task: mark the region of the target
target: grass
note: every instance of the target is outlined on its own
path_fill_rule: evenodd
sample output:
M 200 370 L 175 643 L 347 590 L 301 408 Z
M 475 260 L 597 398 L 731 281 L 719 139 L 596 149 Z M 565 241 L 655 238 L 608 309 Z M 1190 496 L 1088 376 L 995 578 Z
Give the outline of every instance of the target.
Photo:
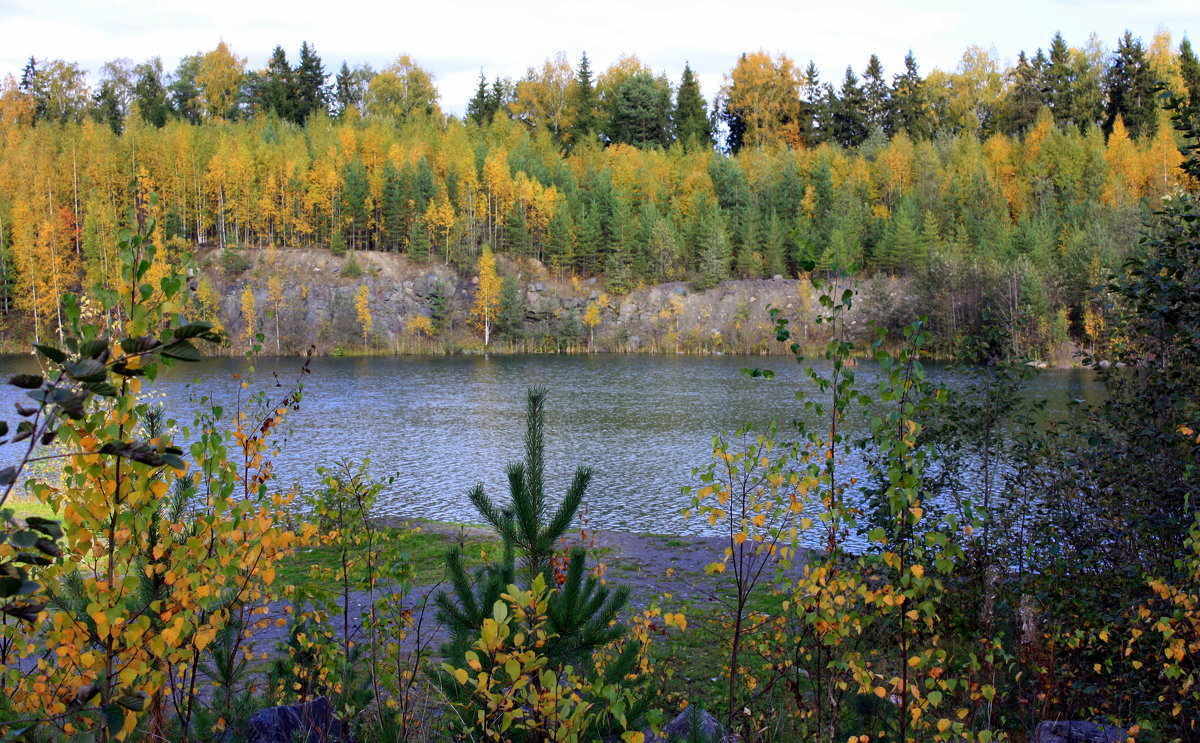
M 60 517 L 50 506 L 31 496 L 14 492 L 5 502 L 4 507 L 12 510 L 14 515 L 18 517 L 35 516 L 50 519 L 59 519 Z
M 409 529 L 383 528 L 377 534 L 377 546 L 390 553 L 392 563 L 400 562 L 412 571 L 410 578 L 415 585 L 427 585 L 436 583 L 446 577 L 445 553 L 456 545 L 461 545 L 467 567 L 472 568 L 481 565 L 487 560 L 499 555 L 499 543 L 495 538 L 472 536 L 459 537 L 455 535 L 422 532 Z M 342 553 L 335 546 L 319 546 L 298 551 L 284 560 L 278 568 L 276 580 L 285 585 L 299 585 L 315 581 L 328 582 L 328 577 L 341 570 Z M 357 589 L 367 588 L 365 548 L 348 550 L 347 556 L 352 581 Z M 377 568 L 384 585 L 395 584 L 397 572 L 384 556 Z

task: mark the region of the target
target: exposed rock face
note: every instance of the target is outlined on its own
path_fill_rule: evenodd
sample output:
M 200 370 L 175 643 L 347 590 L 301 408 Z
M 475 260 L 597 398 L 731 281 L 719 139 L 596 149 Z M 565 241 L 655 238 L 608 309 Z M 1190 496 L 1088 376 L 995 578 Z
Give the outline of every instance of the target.
M 394 253 L 358 251 L 344 257 L 313 249 L 243 250 L 233 261 L 216 249 L 200 253 L 199 260 L 206 283 L 217 296 L 219 316 L 229 337 L 242 338 L 245 325 L 244 296 L 248 288 L 254 299 L 257 328 L 265 337 L 265 352 L 299 353 L 314 343 L 320 353 L 329 353 L 340 345 L 354 345 L 362 339 L 357 295 L 366 286 L 374 347 L 394 350 L 412 332 L 409 327 L 414 318 L 440 312 L 444 317 L 442 333 L 467 339 L 472 332 L 468 327 L 477 279 L 436 262 L 418 263 Z M 497 256 L 500 275 L 515 285 L 526 338 L 572 336 L 585 340 L 589 333 L 580 325 L 589 305 L 598 305 L 601 322 L 594 329 L 595 349 L 611 351 L 695 351 L 758 352 L 766 348 L 774 334 L 769 309 L 774 308 L 790 321 L 794 336 L 802 340 L 820 331 L 813 321 L 819 312 L 816 292 L 804 281 L 782 278 L 728 281 L 701 292 L 682 281 L 639 288 L 623 296 L 607 293 L 599 280 L 555 278 L 538 261 L 501 256 Z M 892 323 L 909 319 L 911 300 L 902 282 L 885 280 L 863 288 L 847 321 L 848 327 L 865 330 L 873 319 Z M 878 308 L 870 315 L 862 307 Z
M 341 743 L 348 740 L 342 721 L 335 716 L 332 706 L 326 697 L 320 697 L 307 703 L 269 708 L 257 711 L 248 719 L 247 743 L 292 743 L 297 740 L 306 743 Z
M 1114 726 L 1083 721 L 1044 721 L 1038 724 L 1033 737 L 1033 743 L 1125 743 L 1128 737 L 1126 730 Z

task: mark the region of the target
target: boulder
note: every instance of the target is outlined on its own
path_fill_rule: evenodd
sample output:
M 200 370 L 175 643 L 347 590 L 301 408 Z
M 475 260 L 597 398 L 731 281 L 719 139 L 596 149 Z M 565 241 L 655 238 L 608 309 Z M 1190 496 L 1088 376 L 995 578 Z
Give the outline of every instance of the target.
M 292 743 L 296 741 L 303 743 L 340 743 L 351 740 L 346 736 L 344 723 L 334 714 L 333 708 L 327 697 L 320 697 L 307 703 L 268 708 L 257 711 L 250 716 L 247 726 L 247 743 Z
M 694 726 L 699 730 L 699 739 L 711 743 L 721 743 L 724 739 L 724 729 L 720 722 L 712 715 L 705 710 L 692 706 L 682 712 L 663 728 L 661 735 L 655 737 L 646 731 L 645 736 L 647 743 L 667 743 L 673 740 L 689 740 L 689 736 Z
M 1032 739 L 1033 743 L 1125 743 L 1129 735 L 1125 730 L 1115 726 L 1084 721 L 1044 721 L 1038 724 Z

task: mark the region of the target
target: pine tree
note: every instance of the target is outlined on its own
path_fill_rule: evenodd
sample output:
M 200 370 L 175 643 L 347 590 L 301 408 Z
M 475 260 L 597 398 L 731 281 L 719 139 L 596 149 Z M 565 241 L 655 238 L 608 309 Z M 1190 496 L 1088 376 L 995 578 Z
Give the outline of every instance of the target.
M 685 63 L 685 67 L 677 93 L 674 114 L 675 139 L 687 149 L 695 148 L 710 149 L 713 145 L 712 123 L 707 114 L 707 105 L 701 94 L 698 81 L 689 65 Z
M 529 578 L 550 571 L 558 540 L 566 534 L 582 502 L 593 476 L 593 470 L 583 466 L 576 468 L 571 484 L 558 508 L 552 514 L 545 495 L 544 407 L 546 391 L 540 387 L 528 390 L 523 462 L 510 464 L 507 469 L 510 503 L 507 508 L 498 507 L 486 493 L 483 485 L 477 485 L 468 492 L 468 498 L 484 520 L 519 557 Z
M 520 204 L 514 204 L 506 217 L 503 238 L 503 247 L 505 251 L 515 255 L 532 256 L 532 241 L 523 209 Z

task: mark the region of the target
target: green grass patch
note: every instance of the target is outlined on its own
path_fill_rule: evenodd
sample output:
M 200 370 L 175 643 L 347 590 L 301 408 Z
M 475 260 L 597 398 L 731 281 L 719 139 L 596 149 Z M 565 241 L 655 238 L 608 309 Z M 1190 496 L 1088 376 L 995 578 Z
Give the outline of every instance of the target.
M 394 585 L 403 571 L 410 570 L 414 585 L 429 585 L 442 580 L 446 574 L 445 554 L 457 544 L 461 544 L 467 566 L 473 568 L 500 556 L 500 542 L 494 538 L 470 536 L 460 539 L 453 535 L 417 532 L 386 527 L 378 532 L 377 549 L 384 547 L 375 569 L 382 585 Z M 327 584 L 332 574 L 340 574 L 343 566 L 342 550 L 334 546 L 320 546 L 299 550 L 282 561 L 277 570 L 276 581 L 286 585 L 300 585 L 317 581 Z M 347 551 L 345 558 L 354 588 L 360 590 L 368 587 L 368 573 L 365 547 Z

